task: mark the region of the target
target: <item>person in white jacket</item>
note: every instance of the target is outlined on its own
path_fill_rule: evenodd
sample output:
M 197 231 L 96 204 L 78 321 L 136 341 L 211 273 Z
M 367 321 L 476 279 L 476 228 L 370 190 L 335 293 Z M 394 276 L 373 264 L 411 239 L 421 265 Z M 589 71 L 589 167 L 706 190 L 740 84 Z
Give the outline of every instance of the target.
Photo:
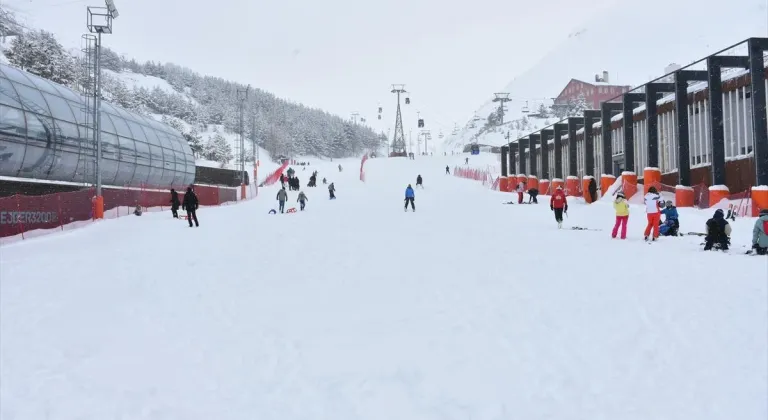
M 644 234 L 646 242 L 649 238 L 649 236 L 653 231 L 653 236 L 652 240 L 654 241 L 659 237 L 660 219 L 661 214 L 660 197 L 657 190 L 654 186 L 650 186 L 648 192 L 644 197 L 644 202 L 646 207 L 647 221 L 647 225 Z

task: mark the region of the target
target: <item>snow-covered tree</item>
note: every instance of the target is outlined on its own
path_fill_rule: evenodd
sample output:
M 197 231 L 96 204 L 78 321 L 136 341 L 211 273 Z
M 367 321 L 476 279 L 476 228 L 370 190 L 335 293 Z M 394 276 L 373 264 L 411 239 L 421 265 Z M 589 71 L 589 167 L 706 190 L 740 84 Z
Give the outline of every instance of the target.
M 16 37 L 11 41 L 11 45 L 5 54 L 11 64 L 29 72 L 63 85 L 73 86 L 76 79 L 75 63 L 73 57 L 66 52 L 51 33 L 40 30 L 38 31 L 30 31 Z
M 218 162 L 223 164 L 231 161 L 234 157 L 231 147 L 224 137 L 220 134 L 216 134 L 214 137 L 210 137 L 204 148 L 203 152 L 206 159 Z

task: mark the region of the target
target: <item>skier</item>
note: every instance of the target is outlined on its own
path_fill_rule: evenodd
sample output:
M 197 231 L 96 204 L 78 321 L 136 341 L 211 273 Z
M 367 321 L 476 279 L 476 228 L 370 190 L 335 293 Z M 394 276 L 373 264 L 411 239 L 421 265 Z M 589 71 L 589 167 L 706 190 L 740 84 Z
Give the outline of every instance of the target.
M 417 177 L 416 181 L 416 185 L 417 187 L 421 186 L 423 188 L 422 180 L 423 182 L 423 180 L 420 174 Z
M 189 223 L 189 227 L 193 227 L 193 219 L 196 227 L 200 227 L 196 215 L 196 211 L 199 207 L 199 202 L 198 198 L 192 189 L 192 187 L 188 187 L 183 199 L 182 205 L 182 209 L 186 211 L 187 215 L 187 219 Z
M 567 213 L 568 206 L 566 196 L 563 190 L 562 186 L 558 186 L 554 193 L 552 194 L 550 202 L 550 209 L 554 212 L 556 220 L 558 224 L 558 228 L 562 228 L 563 216 L 563 212 Z
M 284 187 L 279 190 L 277 194 L 276 199 L 279 203 L 279 209 L 280 213 L 284 213 L 285 202 L 287 201 L 288 195 Z
M 415 203 L 414 205 L 415 197 L 415 193 L 411 185 L 409 184 L 406 189 L 405 194 L 405 210 L 407 213 L 408 204 L 410 203 L 413 211 L 415 211 Z
M 647 221 L 647 225 L 644 234 L 645 239 L 647 242 L 652 230 L 653 232 L 652 241 L 655 241 L 659 236 L 660 214 L 660 196 L 657 190 L 654 186 L 651 186 L 644 198 L 644 202 L 646 207 Z
M 625 198 L 624 193 L 620 192 L 616 194 L 616 198 L 613 203 L 616 215 L 616 219 L 614 227 L 612 231 L 612 238 L 616 239 L 619 228 L 621 226 L 621 240 L 626 239 L 627 224 L 629 215 L 629 205 Z
M 338 168 L 339 172 L 342 172 L 342 167 L 339 163 Z
M 525 183 L 523 182 L 519 182 L 516 188 L 516 191 L 518 195 L 518 204 L 522 204 L 523 202 L 525 187 Z
M 679 216 L 676 208 L 671 201 L 667 200 L 665 204 L 665 208 L 661 212 L 665 217 L 664 223 L 660 227 L 660 235 L 667 236 L 677 236 L 679 229 Z
M 468 164 L 469 158 L 467 158 L 469 157 L 465 158 L 465 164 Z
M 180 206 L 180 201 L 178 195 L 174 188 L 170 190 L 171 196 L 171 201 L 170 199 L 172 215 L 174 218 L 178 218 L 178 210 Z
M 755 223 L 753 230 L 752 247 L 758 255 L 764 255 L 768 254 L 768 209 L 762 209 L 759 214 L 759 216 Z
M 300 191 L 298 197 L 297 202 L 301 203 L 300 204 L 300 210 L 302 211 L 304 210 L 306 201 L 308 201 L 308 199 L 304 192 L 302 191 Z
M 445 169 L 446 170 L 446 174 L 449 174 L 450 176 L 450 172 L 448 164 Z
M 330 197 L 328 198 L 332 199 L 336 199 L 335 192 L 335 187 L 333 181 L 329 186 L 328 188 Z
M 325 178 L 323 178 L 323 181 L 322 181 L 324 185 L 327 184 L 327 179 Z
M 725 251 L 729 249 L 731 229 L 730 225 L 724 217 L 724 213 L 722 209 L 717 209 L 714 214 L 713 217 L 706 222 L 706 228 L 705 245 L 704 250 L 712 250 L 713 246 L 718 245 L 714 248 Z

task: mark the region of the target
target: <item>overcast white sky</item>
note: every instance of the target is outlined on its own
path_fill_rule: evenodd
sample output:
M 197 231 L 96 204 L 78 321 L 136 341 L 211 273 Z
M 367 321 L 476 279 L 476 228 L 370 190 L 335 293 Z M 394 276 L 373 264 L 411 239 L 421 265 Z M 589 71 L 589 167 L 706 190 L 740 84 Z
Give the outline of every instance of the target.
M 615 4 L 619 0 L 593 0 L 588 8 L 568 0 L 477 0 L 473 1 L 401 0 L 362 1 L 342 0 L 291 0 L 273 1 L 219 0 L 215 1 L 115 0 L 121 16 L 114 23 L 114 34 L 107 36 L 103 43 L 118 52 L 137 59 L 171 62 L 188 67 L 200 73 L 251 84 L 280 96 L 347 117 L 355 110 L 375 123 L 376 106 L 381 103 L 386 112 L 384 129 L 392 124 L 395 99 L 389 91 L 391 83 L 405 83 L 414 103 L 407 111 L 413 115 L 418 108 L 425 117 L 449 127 L 455 122 L 462 124 L 486 99 L 563 40 L 599 9 Z M 30 24 L 54 32 L 66 47 L 76 47 L 85 31 L 86 5 L 102 6 L 102 0 L 0 0 L 1 4 L 14 10 Z

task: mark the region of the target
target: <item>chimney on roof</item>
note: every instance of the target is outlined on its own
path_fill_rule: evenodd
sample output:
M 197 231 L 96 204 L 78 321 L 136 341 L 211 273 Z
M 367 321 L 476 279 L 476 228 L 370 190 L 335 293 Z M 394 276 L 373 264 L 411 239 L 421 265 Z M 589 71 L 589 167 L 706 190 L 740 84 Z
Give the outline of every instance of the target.
M 607 71 L 603 71 L 603 79 L 602 81 L 606 83 L 609 83 L 609 73 Z

